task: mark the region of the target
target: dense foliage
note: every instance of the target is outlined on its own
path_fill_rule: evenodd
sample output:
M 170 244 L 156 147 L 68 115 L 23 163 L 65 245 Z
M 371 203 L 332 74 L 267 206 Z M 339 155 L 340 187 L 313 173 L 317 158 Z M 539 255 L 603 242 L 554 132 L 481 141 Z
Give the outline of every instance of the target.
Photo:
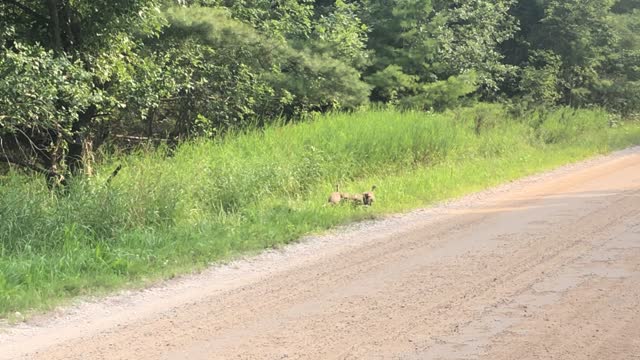
M 196 136 L 214 137 L 233 129 L 261 126 L 270 121 L 303 119 L 311 114 L 336 110 L 354 110 L 375 102 L 395 107 L 438 111 L 477 101 L 508 101 L 525 107 L 566 105 L 576 107 L 600 106 L 625 116 L 640 111 L 640 1 L 634 0 L 190 0 L 7 0 L 0 2 L 0 161 L 45 174 L 52 184 L 63 183 L 73 172 L 89 171 L 93 153 L 102 145 L 120 146 L 132 142 L 174 142 L 182 138 Z

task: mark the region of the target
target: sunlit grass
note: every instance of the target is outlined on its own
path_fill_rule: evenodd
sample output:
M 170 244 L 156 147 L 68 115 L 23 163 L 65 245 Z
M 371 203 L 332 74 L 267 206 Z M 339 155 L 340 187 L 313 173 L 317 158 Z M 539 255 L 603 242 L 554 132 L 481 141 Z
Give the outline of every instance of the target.
M 135 154 L 109 158 L 99 165 L 97 177 L 72 182 L 66 195 L 51 195 L 41 179 L 12 174 L 0 179 L 0 316 L 27 309 L 46 309 L 74 296 L 104 292 L 118 287 L 137 285 L 153 280 L 203 268 L 211 263 L 289 243 L 306 234 L 322 231 L 343 223 L 423 206 L 594 155 L 640 142 L 640 125 L 632 122 L 616 128 L 609 127 L 608 115 L 600 111 L 562 109 L 545 115 L 529 114 L 526 119 L 512 119 L 499 106 L 481 105 L 440 114 L 408 113 L 381 111 L 329 115 L 310 122 L 233 135 L 217 141 L 196 141 L 184 144 L 168 156 L 166 151 L 141 151 Z M 377 184 L 377 201 L 374 207 L 325 206 L 327 196 L 337 182 L 348 192 L 362 192 Z M 107 186 L 106 178 L 118 163 L 125 165 L 119 175 Z M 483 123 L 479 129 L 475 126 L 478 119 Z

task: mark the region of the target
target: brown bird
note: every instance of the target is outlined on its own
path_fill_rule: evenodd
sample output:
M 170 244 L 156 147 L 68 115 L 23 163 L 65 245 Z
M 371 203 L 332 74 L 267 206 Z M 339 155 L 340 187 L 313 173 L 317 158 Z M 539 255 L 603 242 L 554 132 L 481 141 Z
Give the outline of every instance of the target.
M 375 196 L 374 192 L 377 186 L 373 185 L 371 191 L 363 193 L 362 196 L 364 205 L 371 206 L 375 201 Z
M 352 195 L 348 195 L 348 196 L 344 198 L 352 203 L 354 205 L 362 205 L 363 203 L 363 195 L 361 194 L 354 194 Z
M 336 205 L 340 203 L 343 197 L 339 190 L 339 185 L 337 184 L 336 183 L 335 188 L 336 191 L 331 193 L 328 199 L 328 202 L 333 205 Z

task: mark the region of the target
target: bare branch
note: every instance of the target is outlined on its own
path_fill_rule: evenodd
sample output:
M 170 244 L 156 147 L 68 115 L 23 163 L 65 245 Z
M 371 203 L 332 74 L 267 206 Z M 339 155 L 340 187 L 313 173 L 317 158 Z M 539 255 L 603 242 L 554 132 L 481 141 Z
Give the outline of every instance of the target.
M 114 135 L 115 138 L 133 141 L 148 141 L 148 140 L 161 142 L 165 142 L 170 141 L 170 139 L 166 139 L 154 137 L 134 136 L 118 134 Z
M 23 146 L 20 146 L 21 143 L 15 133 L 14 132 L 13 136 L 15 143 L 20 151 L 24 157 L 25 158 L 29 158 L 24 149 Z M 27 136 L 28 141 L 31 142 L 32 142 L 30 138 Z M 26 137 L 26 134 L 25 135 Z M 33 148 L 32 149 L 33 151 Z
M 38 147 L 32 140 L 24 131 L 19 128 L 16 128 L 16 131 L 22 134 L 24 137 L 27 140 L 34 151 L 45 151 L 46 149 Z

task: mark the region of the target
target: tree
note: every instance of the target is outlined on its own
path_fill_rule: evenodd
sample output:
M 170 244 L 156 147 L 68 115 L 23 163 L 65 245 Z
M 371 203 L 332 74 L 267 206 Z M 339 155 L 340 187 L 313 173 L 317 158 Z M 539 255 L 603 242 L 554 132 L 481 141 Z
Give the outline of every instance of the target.
M 369 28 L 362 20 L 359 15 L 362 11 L 362 6 L 358 3 L 348 3 L 342 0 L 336 0 L 332 5 L 316 6 L 316 17 L 313 22 L 313 30 L 310 38 L 307 42 L 306 46 L 313 49 L 317 52 L 322 53 L 337 59 L 361 71 L 365 69 L 371 62 L 371 53 L 367 48 L 367 44 Z
M 505 76 L 513 69 L 502 62 L 502 55 L 499 50 L 500 44 L 511 37 L 515 29 L 514 19 L 508 12 L 511 1 L 484 1 L 480 0 L 468 1 L 396 0 L 391 2 L 378 0 L 368 0 L 367 5 L 366 24 L 372 28 L 369 38 L 369 45 L 375 52 L 374 62 L 369 71 L 368 78 L 376 87 L 374 91 L 374 100 L 389 101 L 389 93 L 401 97 L 407 96 L 414 97 L 424 90 L 424 86 L 411 86 L 411 83 L 422 84 L 441 82 L 439 86 L 456 86 L 459 81 L 451 81 L 453 77 L 462 76 L 461 79 L 470 79 L 467 73 L 474 72 L 473 80 L 474 91 L 479 88 L 484 96 L 491 97 L 496 93 Z M 450 93 L 468 93 L 451 89 Z M 381 88 L 380 84 L 385 84 L 386 88 Z
M 638 80 L 637 74 L 639 38 L 637 34 L 640 29 L 636 0 L 623 0 L 615 2 L 611 0 L 566 1 L 552 0 L 519 0 L 511 12 L 516 16 L 520 24 L 520 29 L 514 39 L 503 46 L 507 61 L 521 68 L 517 88 L 507 89 L 510 96 L 522 96 L 535 103 L 547 105 L 563 104 L 577 106 L 601 105 L 620 112 L 627 113 L 638 110 L 637 100 Z
M 617 14 L 626 14 L 633 13 L 635 9 L 640 9 L 640 0 L 620 0 L 616 1 L 612 9 L 613 12 Z
M 8 26 L 3 33 L 4 43 L 0 49 L 1 56 L 0 71 L 4 76 L 0 84 L 0 104 L 4 104 L 0 134 L 3 143 L 12 145 L 4 148 L 1 159 L 16 164 L 21 164 L 47 174 L 52 182 L 63 182 L 65 175 L 80 170 L 84 145 L 98 126 L 105 114 L 111 114 L 128 105 L 121 96 L 133 85 L 131 75 L 142 62 L 138 61 L 138 37 L 156 35 L 162 24 L 157 2 L 153 0 L 80 1 L 56 0 L 38 1 L 32 0 L 11 0 L 0 3 L 0 22 Z
M 434 36 L 439 39 L 438 46 L 438 62 L 439 67 L 436 71 L 441 79 L 464 73 L 471 70 L 475 71 L 477 75 L 477 82 L 481 88 L 481 94 L 487 98 L 494 98 L 506 76 L 512 73 L 516 69 L 505 63 L 500 48 L 501 44 L 511 39 L 516 31 L 516 19 L 508 12 L 515 2 L 511 0 L 488 1 L 484 0 L 461 1 L 439 0 L 434 3 L 434 10 L 446 25 L 434 28 Z
M 594 100 L 623 115 L 627 116 L 631 114 L 640 112 L 640 1 L 634 0 L 623 0 L 616 3 L 613 8 L 614 13 L 609 18 L 609 22 L 615 34 L 616 43 L 614 47 L 608 51 L 604 65 L 605 73 L 602 80 L 595 89 L 596 96 Z
M 333 52 L 324 53 L 303 47 L 295 48 L 287 41 L 277 38 L 269 38 L 248 24 L 232 18 L 230 10 L 224 8 L 183 7 L 167 9 L 166 14 L 169 25 L 152 47 L 155 54 L 165 60 L 166 67 L 173 72 L 168 76 L 176 85 L 174 92 L 164 106 L 164 117 L 176 119 L 176 135 L 187 135 L 194 132 L 212 135 L 233 128 L 241 128 L 254 124 L 263 124 L 270 119 L 275 119 L 280 116 L 290 119 L 301 116 L 311 111 L 323 111 L 340 108 L 344 109 L 355 108 L 367 102 L 369 87 L 360 80 L 360 74 L 355 68 L 333 57 Z
M 314 0 L 187 0 L 179 2 L 183 5 L 191 6 L 196 5 L 209 8 L 223 8 L 228 10 L 233 18 L 249 25 L 259 32 L 267 34 L 273 39 L 277 39 L 282 41 L 294 39 L 304 39 L 308 38 L 312 30 L 312 20 L 314 5 Z
M 601 67 L 605 60 L 607 52 L 614 46 L 615 36 L 607 20 L 608 14 L 613 4 L 611 0 L 551 0 L 546 3 L 545 16 L 542 20 L 541 24 L 531 36 L 531 41 L 534 47 L 552 51 L 561 57 L 563 62 L 561 73 L 562 98 L 565 103 L 577 106 L 588 102 L 589 94 L 598 80 Z

